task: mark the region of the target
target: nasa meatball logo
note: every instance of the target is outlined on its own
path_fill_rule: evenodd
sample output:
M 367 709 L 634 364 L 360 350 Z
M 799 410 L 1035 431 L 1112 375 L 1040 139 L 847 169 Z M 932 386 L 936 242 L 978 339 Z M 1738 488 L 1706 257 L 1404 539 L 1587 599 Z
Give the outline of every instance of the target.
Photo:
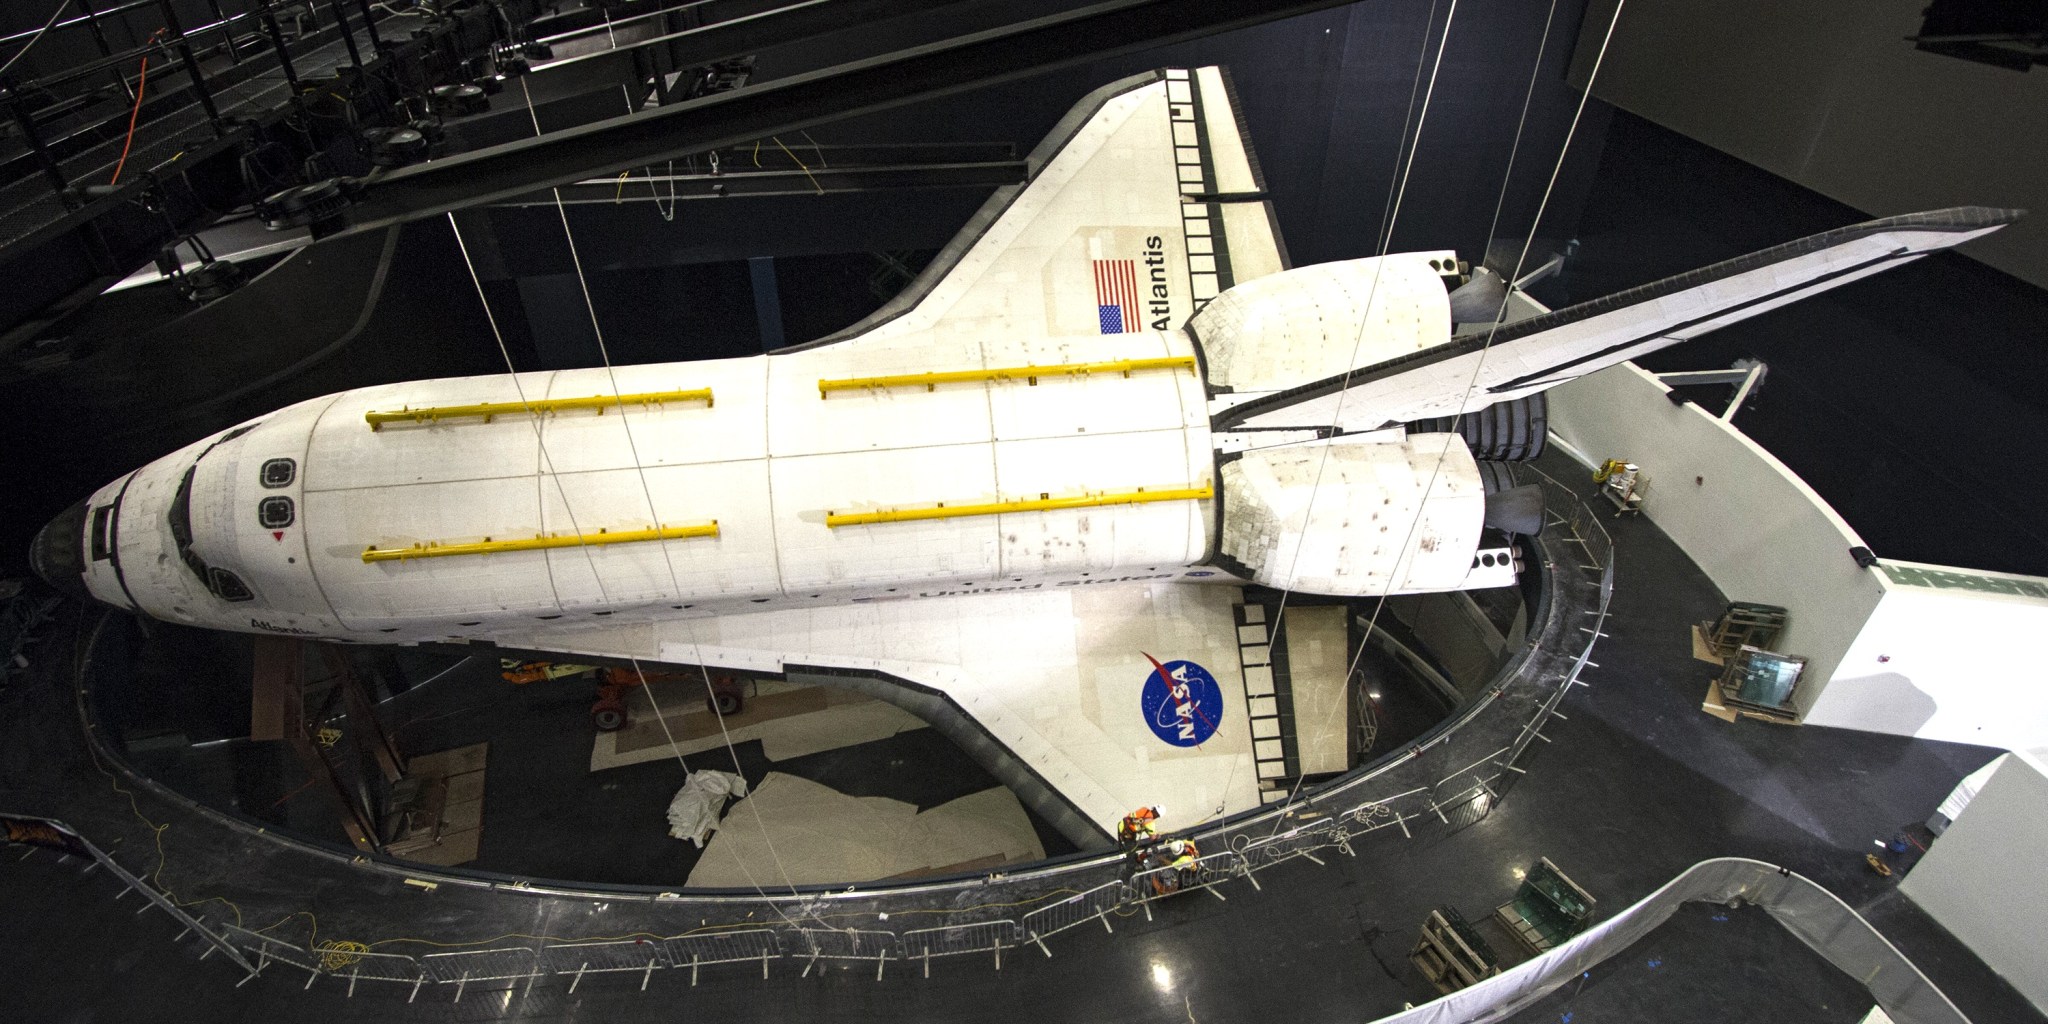
M 1153 668 L 1142 688 L 1140 698 L 1141 712 L 1152 731 L 1163 741 L 1179 747 L 1199 746 L 1215 733 L 1223 713 L 1222 692 L 1213 676 L 1204 667 L 1189 661 L 1179 660 L 1162 663 L 1146 654 Z

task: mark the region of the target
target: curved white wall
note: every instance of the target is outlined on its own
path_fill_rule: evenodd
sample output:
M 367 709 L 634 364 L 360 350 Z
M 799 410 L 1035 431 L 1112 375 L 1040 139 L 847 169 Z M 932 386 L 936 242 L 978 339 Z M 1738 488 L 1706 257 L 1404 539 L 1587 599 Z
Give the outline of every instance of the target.
M 1619 457 L 1639 464 L 1647 481 L 1643 511 L 1680 545 L 1729 599 L 1783 605 L 1790 616 L 1779 650 L 1809 659 L 1795 702 L 1805 723 L 2017 749 L 2048 746 L 2048 698 L 2037 639 L 2048 634 L 2048 579 L 1886 560 L 1877 569 L 1863 570 L 1848 554 L 1862 540 L 1826 503 L 1778 460 L 1732 426 L 1695 405 L 1673 406 L 1661 381 L 1633 364 L 1622 364 L 1556 388 L 1550 394 L 1550 428 L 1589 462 Z

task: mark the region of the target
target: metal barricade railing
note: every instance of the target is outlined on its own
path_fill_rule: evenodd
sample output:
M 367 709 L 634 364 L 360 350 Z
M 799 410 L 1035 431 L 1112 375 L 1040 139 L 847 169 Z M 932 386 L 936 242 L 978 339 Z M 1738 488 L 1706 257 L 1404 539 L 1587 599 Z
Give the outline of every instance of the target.
M 1541 471 L 1526 466 L 1517 471 L 1533 477 L 1543 493 L 1545 510 L 1557 524 L 1568 529 L 1574 540 L 1582 544 L 1593 557 L 1590 569 L 1604 568 L 1611 560 L 1611 542 L 1604 527 L 1600 525 L 1594 512 L 1576 492 Z
M 1232 850 L 1253 868 L 1262 868 L 1336 844 L 1342 840 L 1335 834 L 1342 829 L 1341 816 L 1325 816 L 1301 823 L 1291 828 L 1277 831 L 1265 836 L 1256 836 L 1250 833 L 1240 833 L 1232 838 Z
M 296 944 L 275 937 L 246 930 L 233 925 L 223 925 L 223 933 L 232 944 L 243 951 L 253 961 L 256 973 L 260 973 L 272 963 L 282 963 L 305 971 L 312 975 L 321 973 L 321 959 L 319 954 Z
M 522 947 L 499 947 L 489 949 L 457 951 L 424 955 L 418 959 L 426 978 L 440 984 L 453 984 L 457 986 L 455 998 L 458 1002 L 469 983 L 536 978 L 546 973 L 539 956 L 534 949 Z
M 666 953 L 674 967 L 690 967 L 694 986 L 699 966 L 758 961 L 761 965 L 763 978 L 768 977 L 769 961 L 785 956 L 780 934 L 768 928 L 749 929 L 674 936 L 663 940 Z
M 1099 920 L 1107 932 L 1115 932 L 1107 917 L 1125 901 L 1128 886 L 1121 881 L 1110 881 L 1030 911 L 1021 917 L 1020 924 L 1025 938 L 1038 944 L 1048 957 L 1052 954 L 1043 939 L 1087 922 Z
M 1353 835 L 1363 835 L 1388 827 L 1400 827 L 1405 829 L 1405 817 L 1391 800 L 1375 800 L 1360 804 L 1345 812 L 1343 816 L 1348 822 Z
M 323 974 L 346 981 L 351 997 L 359 981 L 382 981 L 413 985 L 415 994 L 426 976 L 418 960 L 403 954 L 375 952 L 362 943 L 336 940 L 323 941 L 310 948 L 269 935 L 225 924 L 222 932 L 229 942 L 250 956 L 259 974 L 272 963 L 282 963 L 307 972 L 305 987 L 309 988 Z
M 1258 883 L 1252 879 L 1251 862 L 1234 850 L 1224 850 L 1199 857 L 1197 864 L 1200 879 L 1203 884 L 1213 886 L 1231 878 L 1246 878 L 1257 889 Z
M 845 960 L 874 961 L 877 965 L 876 976 L 879 981 L 888 960 L 899 957 L 896 933 L 878 930 L 798 928 L 797 953 L 810 959 L 803 972 L 806 977 L 818 960 Z
M 1002 950 L 1019 946 L 1023 940 L 1022 928 L 1016 921 L 1004 919 L 905 931 L 898 939 L 898 945 L 905 958 L 924 961 L 924 974 L 928 977 L 931 957 L 975 953 L 989 953 L 993 955 L 996 969 L 1001 970 Z
M 244 954 L 244 949 L 227 934 L 229 930 L 240 930 L 224 924 L 217 929 L 202 917 L 193 915 L 177 902 L 124 867 L 76 830 L 63 822 L 39 816 L 0 813 L 0 843 L 24 845 L 32 853 L 40 849 L 52 850 L 61 858 L 83 857 L 91 862 L 82 872 L 87 874 L 103 868 L 124 886 L 117 900 L 131 891 L 139 893 L 146 902 L 139 914 L 152 907 L 162 910 L 184 927 L 171 941 L 181 941 L 189 934 L 197 934 L 208 947 L 200 956 L 202 960 L 220 951 L 252 978 L 260 969 Z
M 645 989 L 654 970 L 672 966 L 660 939 L 638 938 L 622 940 L 551 944 L 539 950 L 539 963 L 553 974 L 573 976 L 569 990 L 572 995 L 585 974 L 633 971 L 642 974 L 641 988 Z
M 358 981 L 385 981 L 412 985 L 414 996 L 427 977 L 419 962 L 412 957 L 402 954 L 376 952 L 359 943 L 324 943 L 312 950 L 318 958 L 321 972 L 348 981 L 348 995 L 353 997 Z
M 1135 872 L 1129 880 L 1129 901 L 1139 904 L 1148 904 L 1152 901 L 1199 890 L 1207 891 L 1219 900 L 1228 900 L 1218 889 L 1222 882 L 1234 877 L 1247 876 L 1249 860 L 1235 850 L 1224 850 L 1197 857 L 1188 868 L 1180 868 L 1170 864 Z M 1149 920 L 1150 909 L 1146 906 L 1145 910 Z

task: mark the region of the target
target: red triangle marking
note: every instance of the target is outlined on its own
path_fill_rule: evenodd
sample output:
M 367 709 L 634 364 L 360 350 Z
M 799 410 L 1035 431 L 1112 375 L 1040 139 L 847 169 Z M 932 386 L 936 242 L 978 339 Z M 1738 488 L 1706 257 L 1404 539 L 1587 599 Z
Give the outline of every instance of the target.
M 284 536 L 284 531 L 273 531 L 273 538 L 281 542 Z

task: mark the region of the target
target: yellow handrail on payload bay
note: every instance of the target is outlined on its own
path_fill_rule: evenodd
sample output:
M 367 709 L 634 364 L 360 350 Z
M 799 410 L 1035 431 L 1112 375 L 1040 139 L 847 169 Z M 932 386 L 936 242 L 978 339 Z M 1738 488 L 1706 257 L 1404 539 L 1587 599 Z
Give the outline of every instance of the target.
M 718 523 L 714 520 L 708 523 L 614 532 L 605 530 L 584 534 L 546 535 L 514 540 L 494 540 L 488 537 L 479 542 L 446 544 L 429 542 L 398 548 L 368 547 L 361 556 L 365 563 L 586 546 L 595 546 L 720 535 Z
M 928 391 L 943 383 L 978 382 L 1022 379 L 1035 386 L 1040 376 L 1085 376 L 1102 373 L 1116 373 L 1126 377 L 1136 371 L 1186 369 L 1193 372 L 1198 364 L 1193 356 L 1179 356 L 1086 363 L 1034 365 L 837 379 L 820 379 L 818 385 L 822 399 L 833 391 L 912 386 L 922 386 Z
M 1043 492 L 1038 498 L 998 502 L 948 505 L 942 502 L 933 507 L 881 510 L 862 512 L 828 512 L 825 523 L 829 527 L 991 515 L 1019 512 L 1038 511 L 1184 500 L 1205 500 L 1213 497 L 1213 489 L 1209 484 L 1196 487 L 1155 490 L 1140 489 L 1111 492 L 1092 492 L 1076 495 L 1055 497 Z
M 363 416 L 374 432 L 386 423 L 406 421 L 427 422 L 451 418 L 481 417 L 488 423 L 494 416 L 524 413 L 546 413 L 574 409 L 597 409 L 601 415 L 605 409 L 621 405 L 658 405 L 670 402 L 703 401 L 708 408 L 714 404 L 712 388 L 566 398 L 544 399 L 525 402 L 501 402 L 399 409 L 395 411 L 368 411 Z

